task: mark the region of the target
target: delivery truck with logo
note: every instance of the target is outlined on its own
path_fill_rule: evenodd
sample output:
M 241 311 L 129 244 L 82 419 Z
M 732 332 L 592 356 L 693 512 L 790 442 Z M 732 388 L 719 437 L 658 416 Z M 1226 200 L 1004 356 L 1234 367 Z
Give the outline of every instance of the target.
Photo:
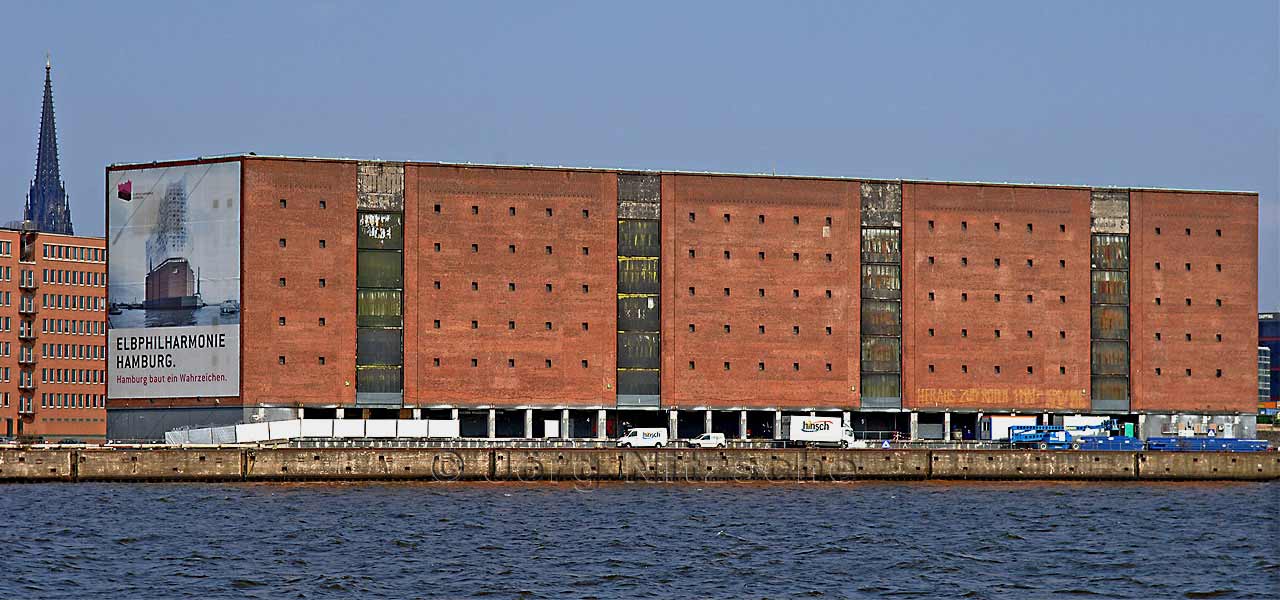
M 616 440 L 616 446 L 621 448 L 644 447 L 655 447 L 660 448 L 667 445 L 668 437 L 667 429 L 663 428 L 634 428 L 625 432 L 624 435 Z
M 856 440 L 853 430 L 843 424 L 841 419 L 834 417 L 789 416 L 782 417 L 781 439 L 793 446 L 833 446 L 845 448 L 854 447 L 863 447 L 862 443 Z

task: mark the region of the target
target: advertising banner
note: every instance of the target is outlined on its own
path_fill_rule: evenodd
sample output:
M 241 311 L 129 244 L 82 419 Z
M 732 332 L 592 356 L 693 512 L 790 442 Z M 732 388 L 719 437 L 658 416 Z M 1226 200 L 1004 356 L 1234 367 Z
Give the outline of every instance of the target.
M 107 184 L 108 228 L 108 399 L 238 396 L 239 392 L 240 256 L 240 162 L 215 163 L 109 171 Z

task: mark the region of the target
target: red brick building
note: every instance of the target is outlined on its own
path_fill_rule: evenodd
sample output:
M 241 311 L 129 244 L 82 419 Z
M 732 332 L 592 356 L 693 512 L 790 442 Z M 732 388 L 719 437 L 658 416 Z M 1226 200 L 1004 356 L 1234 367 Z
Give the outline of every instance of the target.
M 103 239 L 38 232 L 34 230 L 0 229 L 0 432 L 5 438 L 54 441 L 70 438 L 85 441 L 103 440 L 106 431 L 105 374 L 106 259 Z
M 501 437 L 538 436 L 544 419 L 559 418 L 578 436 L 612 435 L 620 425 L 670 425 L 679 436 L 711 431 L 769 437 L 785 412 L 844 414 L 861 430 L 897 430 L 927 436 L 973 427 L 980 414 L 1112 415 L 1158 433 L 1179 413 L 1249 425 L 1256 408 L 1256 361 L 1252 327 L 1257 301 L 1257 194 L 1250 193 L 897 181 L 378 162 L 238 156 L 205 161 L 112 166 L 111 172 L 233 161 L 240 164 L 240 316 L 239 395 L 109 399 L 112 437 L 154 437 L 160 425 L 220 423 L 305 416 L 460 416 L 464 434 Z

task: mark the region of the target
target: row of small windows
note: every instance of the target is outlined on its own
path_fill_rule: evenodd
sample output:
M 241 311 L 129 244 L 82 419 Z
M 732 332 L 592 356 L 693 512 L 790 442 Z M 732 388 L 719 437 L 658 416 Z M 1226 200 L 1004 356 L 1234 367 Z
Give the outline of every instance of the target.
M 287 365 L 288 363 L 286 355 L 278 355 L 278 365 Z M 507 368 L 516 368 L 516 360 L 513 358 L 507 358 Z M 440 357 L 433 357 L 433 367 L 442 367 L 442 361 Z M 470 359 L 470 366 L 474 368 L 479 367 L 479 359 L 474 357 Z M 544 368 L 553 368 L 553 363 L 552 359 L 548 358 L 544 360 Z M 318 364 L 322 365 L 326 365 L 326 357 L 318 355 L 317 360 Z M 590 364 L 586 358 L 580 361 L 581 368 L 589 368 Z
M 722 364 L 722 370 L 727 371 L 732 370 L 732 361 L 724 361 Z M 766 363 L 763 360 L 757 363 L 756 367 L 758 371 L 767 371 Z M 793 362 L 791 365 L 791 371 L 801 371 L 801 363 L 797 362 Z M 697 366 L 696 361 L 688 361 L 688 370 L 696 370 Z M 827 373 L 832 371 L 832 363 L 826 362 L 828 363 L 824 363 L 824 369 Z
M 318 200 L 318 208 L 323 210 L 327 208 L 327 200 Z M 287 207 L 287 199 L 281 198 L 279 201 L 279 207 L 283 209 Z
M 1188 297 L 1184 299 L 1184 303 L 1187 307 L 1193 305 L 1192 298 Z M 1162 297 L 1155 297 L 1153 302 L 1157 305 L 1163 305 L 1163 301 Z M 1215 305 L 1219 307 L 1223 306 L 1223 302 L 1221 298 L 1215 298 Z
M 278 244 L 280 248 L 287 248 L 287 238 L 279 238 Z M 327 248 L 327 241 L 324 239 L 318 239 L 318 247 L 322 249 Z
M 1001 258 L 998 257 L 993 259 L 994 268 L 1000 268 L 1002 264 Z M 1028 258 L 1025 263 L 1028 268 L 1034 267 L 1034 259 Z M 960 262 L 962 266 L 968 266 L 968 261 L 967 257 L 961 257 Z M 1066 260 L 1061 258 L 1058 262 L 1060 268 L 1066 268 Z M 936 261 L 934 256 L 928 256 L 927 259 L 928 264 L 933 265 Z
M 1184 232 L 1186 236 L 1192 236 L 1192 228 L 1184 228 Z M 1161 227 L 1154 227 L 1154 233 L 1157 235 L 1161 235 L 1162 231 Z M 1215 229 L 1215 233 L 1216 237 L 1222 237 L 1222 229 Z
M 104 298 L 87 296 L 58 294 L 42 294 L 41 303 L 41 308 L 51 308 L 77 310 L 83 310 L 100 311 L 105 309 L 106 302 Z
M 1192 271 L 1192 263 L 1188 262 L 1184 264 L 1184 271 Z M 1222 272 L 1222 264 L 1216 262 L 1215 267 L 1216 272 Z M 1162 263 L 1157 261 L 1154 265 L 1155 270 L 1162 270 Z
M 1002 301 L 1002 295 L 999 293 L 993 293 L 993 301 L 998 303 Z M 928 293 L 928 301 L 936 301 L 936 294 L 933 290 Z M 969 296 L 967 292 L 961 292 L 961 301 L 966 303 L 969 299 Z M 1027 294 L 1025 297 L 1027 303 L 1034 303 L 1034 294 Z M 1066 295 L 1059 295 L 1059 303 L 1066 303 Z
M 833 218 L 830 216 L 824 216 L 824 226 L 833 226 Z M 731 223 L 732 219 L 732 215 L 729 213 L 724 213 L 722 218 L 724 223 Z M 696 212 L 688 212 L 688 218 L 689 222 L 696 222 L 697 215 Z M 764 224 L 766 220 L 765 214 L 757 214 L 757 222 L 760 224 Z M 801 221 L 800 216 L 796 215 L 791 217 L 793 225 L 800 225 Z
M 41 344 L 41 358 L 89 359 L 101 359 L 105 358 L 105 347 L 97 345 L 67 344 Z
M 106 285 L 106 277 L 105 273 L 95 272 L 75 271 L 56 269 L 42 269 L 42 283 L 50 283 L 74 285 L 84 285 L 102 287 Z
M 1162 332 L 1155 332 L 1154 337 L 1155 341 L 1163 341 Z M 1184 334 L 1184 341 L 1193 341 L 1192 333 L 1188 332 Z M 1223 342 L 1223 335 L 1220 333 L 1215 333 L 1215 342 Z
M 477 205 L 470 205 L 470 215 L 480 215 L 480 207 Z M 513 206 L 509 206 L 507 210 L 508 216 L 517 216 L 517 208 Z M 550 217 L 554 217 L 554 211 L 552 207 L 544 207 L 545 216 Z M 442 214 L 443 210 L 441 204 L 435 204 L 432 211 L 437 214 Z M 582 218 L 589 218 L 590 214 L 589 209 L 581 209 Z
M 1002 330 L 996 328 L 993 332 L 993 337 L 998 338 L 1002 338 Z M 935 337 L 936 333 L 934 328 L 928 328 L 927 333 L 928 337 Z M 961 337 L 968 337 L 968 329 L 963 327 L 960 331 Z M 1034 330 L 1026 330 L 1026 338 L 1034 338 Z M 1065 330 L 1059 330 L 1059 338 L 1064 340 L 1067 336 Z
M 927 220 L 927 226 L 929 231 L 936 231 L 936 225 L 934 220 Z M 1034 225 L 1031 223 L 1026 223 L 1025 230 L 1028 233 L 1034 233 Z M 960 221 L 960 227 L 961 231 L 968 231 L 968 221 Z M 1001 223 L 997 221 L 998 222 L 993 222 L 994 231 L 999 232 L 1001 231 Z M 1065 224 L 1059 224 L 1058 228 L 1060 233 L 1066 233 L 1066 228 Z
M 730 250 L 723 250 L 723 256 L 724 260 L 731 260 L 732 255 Z M 793 261 L 799 261 L 801 257 L 800 252 L 794 252 L 790 255 Z M 696 258 L 696 249 L 690 248 L 688 251 L 688 257 L 691 259 Z M 833 253 L 825 253 L 824 258 L 826 262 L 833 262 Z M 758 260 L 765 260 L 767 254 L 763 251 L 758 251 L 757 256 Z
M 282 327 L 287 326 L 287 318 L 284 316 L 278 316 L 278 325 Z M 549 321 L 543 323 L 543 329 L 549 331 L 554 329 L 554 323 Z M 436 318 L 433 322 L 433 329 L 442 329 L 442 321 Z M 507 321 L 507 328 L 514 331 L 517 328 L 516 321 Z M 479 320 L 470 320 L 470 329 L 479 329 Z M 581 322 L 580 327 L 582 331 L 589 331 L 589 322 Z M 326 320 L 323 316 L 318 319 L 318 326 L 322 327 L 326 326 Z
M 997 375 L 1002 374 L 1002 365 L 993 365 L 993 373 Z M 960 367 L 961 373 L 968 374 L 969 372 L 969 364 L 961 364 Z M 1026 374 L 1030 375 L 1034 375 L 1034 366 L 1026 366 L 1025 369 Z M 926 366 L 929 373 L 936 373 L 936 367 L 933 363 Z M 1067 371 L 1065 366 L 1060 365 L 1058 371 L 1060 375 L 1066 375 Z
M 49 393 L 41 393 L 41 408 L 48 408 L 52 409 L 63 408 L 103 408 L 105 404 L 105 396 L 96 394 Z
M 100 370 L 80 369 L 41 369 L 41 383 L 57 383 L 78 384 L 103 383 L 105 380 L 105 371 Z
M 58 245 L 53 244 L 42 244 L 42 258 L 53 259 L 82 260 L 86 261 L 103 262 L 107 259 L 105 250 L 97 248 Z M 0 242 L 0 254 L 11 254 L 10 242 Z
M 801 329 L 799 325 L 793 325 L 791 329 L 792 335 L 800 335 Z M 731 324 L 723 324 L 723 333 L 732 333 L 732 328 Z M 757 326 L 757 332 L 762 335 L 766 333 L 766 326 L 762 324 Z M 824 333 L 829 336 L 833 334 L 833 328 L 830 326 L 824 326 Z M 687 330 L 691 333 L 697 333 L 696 324 L 690 323 Z
M 1159 367 L 1154 368 L 1154 372 L 1156 376 L 1163 376 L 1163 369 Z M 1187 368 L 1183 370 L 1186 377 L 1191 377 L 1193 374 L 1193 369 Z M 1223 375 L 1223 369 L 1215 369 L 1215 377 L 1220 379 Z
M 697 292 L 696 290 L 696 286 L 690 286 L 688 289 L 688 296 L 695 296 Z M 766 297 L 766 288 L 757 288 L 757 295 L 760 297 Z M 801 294 L 799 289 L 792 289 L 791 294 L 793 298 L 799 298 Z M 826 289 L 824 292 L 824 298 L 832 298 L 833 296 L 832 290 Z M 722 288 L 724 296 L 731 296 L 731 288 L 727 287 Z
M 67 319 L 41 319 L 41 333 L 47 333 L 66 334 L 89 335 L 100 335 L 105 334 L 106 325 L 100 321 L 94 321 Z

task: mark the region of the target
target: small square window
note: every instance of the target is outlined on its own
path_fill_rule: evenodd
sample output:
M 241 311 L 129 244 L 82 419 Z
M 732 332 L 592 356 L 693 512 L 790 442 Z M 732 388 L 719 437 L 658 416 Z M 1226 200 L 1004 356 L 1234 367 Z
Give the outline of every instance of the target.
M 696 327 L 695 324 L 691 323 L 689 324 L 688 325 L 688 331 L 692 333 L 696 331 Z
M 1060 339 L 1064 339 L 1066 338 L 1066 334 L 1065 330 L 1060 330 L 1059 333 Z
M 761 215 L 758 215 L 758 221 L 761 225 L 765 223 L 765 217 L 763 214 L 759 214 Z
M 967 330 L 966 328 L 962 328 L 961 331 L 961 336 L 963 337 L 967 337 Z
M 1001 296 L 999 293 L 995 293 L 994 296 L 994 302 L 998 302 L 997 303 L 1001 301 Z
M 323 365 L 324 365 L 326 361 L 324 356 L 319 356 L 318 359 L 318 364 Z
M 472 245 L 471 243 L 471 250 L 474 254 L 478 252 L 478 244 L 473 243 Z
M 1217 237 L 1222 237 L 1222 230 L 1220 229 L 1216 229 L 1215 232 Z
M 433 285 L 434 289 L 441 289 L 441 282 L 437 280 L 433 282 Z
M 830 363 L 825 363 L 825 369 L 828 373 L 832 371 L 832 364 Z
M 286 199 L 280 199 L 279 202 L 279 207 L 283 209 L 287 207 L 287 203 Z
M 1155 234 L 1157 235 L 1161 235 L 1161 228 L 1159 227 L 1155 227 Z
M 279 326 L 285 326 L 286 324 L 286 317 L 282 316 L 278 317 L 278 322 Z
M 1221 342 L 1223 339 L 1223 337 L 1221 333 L 1217 333 L 1216 336 L 1216 340 L 1217 342 Z
M 514 207 L 509 207 L 508 212 L 509 216 L 515 216 L 516 214 L 516 208 Z
M 1222 270 L 1222 266 L 1221 264 L 1217 264 L 1216 263 L 1215 268 L 1217 272 L 1221 272 Z
M 582 322 L 581 325 L 581 330 L 586 331 L 590 330 L 589 329 L 589 323 L 587 322 Z
M 552 330 L 552 322 L 544 322 L 544 329 L 549 331 Z
M 548 245 L 544 247 L 545 254 L 550 255 L 554 252 L 552 246 Z
M 962 231 L 967 231 L 967 221 L 962 221 L 961 223 L 961 227 Z
M 963 257 L 962 256 L 961 261 L 962 266 L 967 266 L 968 263 L 967 258 L 968 257 Z
M 1161 270 L 1161 263 L 1157 261 L 1157 262 L 1154 263 L 1155 270 Z
M 936 263 L 935 262 L 935 257 L 933 256 L 928 256 L 927 259 L 927 263 L 931 265 Z
M 1186 236 L 1190 236 L 1191 234 L 1191 230 L 1190 228 L 1186 228 L 1185 230 L 1185 234 Z
M 696 215 L 694 212 L 690 212 L 689 214 L 688 212 L 688 220 L 691 222 L 696 222 Z
M 585 218 L 589 218 L 589 210 L 587 209 L 583 209 L 582 212 L 582 216 L 585 220 Z
M 552 368 L 552 360 L 550 359 L 545 359 L 544 362 L 544 368 Z
M 321 278 L 319 279 L 318 280 L 318 286 L 322 288 L 326 287 L 326 280 L 325 278 Z
M 1066 263 L 1065 259 L 1061 259 L 1059 260 L 1060 268 L 1064 268 L 1066 267 Z
M 438 329 L 442 328 L 441 327 L 441 322 L 439 319 L 435 319 L 434 321 L 433 319 L 433 328 Z
M 516 291 L 516 284 L 513 282 L 509 282 L 508 285 L 508 290 L 512 292 Z
M 581 361 L 581 367 L 584 368 L 589 368 L 589 364 L 588 360 L 584 359 L 582 360 Z
M 995 365 L 994 368 L 994 373 L 996 374 L 1000 374 L 1001 372 L 1001 368 L 999 365 Z
M 967 293 L 962 293 L 961 296 L 962 302 L 967 302 Z
M 763 288 L 759 288 L 758 291 L 758 296 L 761 297 L 765 297 L 765 289 Z
M 730 260 L 731 258 L 731 253 L 729 250 L 725 250 L 724 249 L 723 254 L 725 260 Z
M 799 253 L 793 253 L 793 261 L 799 261 L 800 257 Z
M 471 209 L 471 214 L 476 215 L 478 215 L 478 206 L 472 204 Z
M 546 283 L 545 285 L 544 283 L 544 288 L 545 292 L 550 293 L 553 291 L 553 285 L 550 283 Z
M 323 327 L 327 326 L 326 325 L 326 321 L 325 317 L 321 317 L 319 318 L 318 319 L 318 326 Z
M 690 258 L 694 258 L 696 257 L 696 253 L 695 249 L 691 248 L 689 249 L 688 250 L 688 257 Z
M 471 367 L 474 367 L 473 368 L 478 366 L 478 359 L 476 358 L 471 358 L 470 361 Z
M 728 212 L 723 215 L 723 219 L 725 223 L 730 223 L 731 221 L 731 216 Z
M 935 299 L 935 292 L 931 291 L 929 292 L 928 293 L 928 297 L 929 301 L 934 301 Z
M 994 331 L 994 337 L 996 338 L 1000 338 L 1001 336 L 1001 330 L 997 329 L 995 330 Z
M 478 291 L 478 282 L 472 280 L 471 285 L 471 289 L 474 291 Z
M 319 200 L 319 208 L 323 210 L 327 208 L 327 205 L 325 200 Z
M 319 247 L 322 248 L 326 248 L 326 240 L 322 239 L 320 239 L 319 241 L 318 239 Z
M 1065 224 L 1060 224 L 1059 227 L 1059 231 L 1063 233 L 1065 233 Z
M 793 335 L 799 335 L 800 331 L 800 329 L 798 325 L 793 325 Z
M 1192 375 L 1192 371 L 1189 367 L 1188 369 L 1185 369 L 1185 375 L 1189 377 Z
M 826 262 L 832 262 L 833 260 L 833 256 L 831 253 L 827 253 L 826 252 L 825 257 Z
M 1155 370 L 1155 374 L 1158 376 L 1162 375 L 1162 368 L 1158 367 L 1156 367 Z
M 962 373 L 967 373 L 968 371 L 967 365 L 963 365 L 962 363 L 961 368 Z
M 1059 369 L 1059 371 L 1061 375 L 1065 375 L 1066 374 L 1066 370 L 1065 366 L 1060 366 Z
M 1222 300 L 1221 298 L 1216 298 L 1215 301 L 1217 306 L 1220 307 L 1223 305 Z
M 935 365 L 929 363 L 928 368 L 928 372 L 930 373 L 934 373 L 935 371 Z
M 826 226 L 830 226 L 833 224 L 833 220 L 831 216 L 826 216 L 825 219 L 825 224 Z
M 729 324 L 724 324 L 723 329 L 724 333 L 731 333 L 731 325 Z
M 512 254 L 516 253 L 516 246 L 514 245 L 510 245 L 508 246 L 509 250 L 509 253 L 513 253 Z
M 1026 261 L 1026 266 L 1030 268 L 1030 267 L 1034 267 L 1034 263 L 1033 259 L 1028 258 Z
M 1066 299 L 1065 295 L 1060 295 L 1059 297 L 1060 303 L 1065 304 L 1066 300 Z
M 758 325 L 758 333 L 761 334 L 765 334 L 766 330 L 766 329 L 764 325 Z
M 933 220 L 928 220 L 927 222 L 927 226 L 930 231 L 933 231 L 935 227 L 935 224 Z
M 434 359 L 433 357 L 433 366 L 435 367 L 439 367 L 440 365 L 440 359 L 439 357 L 435 357 Z
M 994 225 L 994 230 L 997 232 L 1001 231 L 1000 230 L 1000 224 L 999 222 L 995 222 Z
M 1221 369 L 1216 369 L 1215 373 L 1215 377 L 1220 378 L 1222 377 L 1222 373 L 1223 373 Z
M 440 252 L 441 250 L 441 244 L 437 242 L 438 243 L 434 243 L 434 251 L 436 252 Z
M 689 296 L 694 296 L 696 292 L 696 291 L 695 287 L 691 286 L 688 288 L 688 292 Z
M 1027 303 L 1033 303 L 1034 299 L 1033 294 L 1027 294 L 1026 299 Z
M 1032 374 L 1034 373 L 1033 368 L 1032 366 L 1027 366 L 1026 369 L 1027 374 Z
M 1159 297 L 1155 297 L 1155 304 L 1157 305 L 1161 305 L 1162 303 L 1162 299 Z
M 694 361 L 690 360 L 692 361 L 689 361 L 688 366 L 689 370 L 695 370 L 696 366 Z
M 1034 337 L 1033 330 L 1027 330 L 1026 333 L 1027 338 L 1032 338 Z
M 1192 334 L 1190 333 L 1184 333 L 1184 337 L 1185 341 L 1192 341 Z
M 731 365 L 729 361 L 725 361 L 724 363 L 723 361 L 723 370 L 728 371 L 731 369 Z
M 587 284 L 582 284 L 582 293 L 586 294 L 589 293 L 589 285 Z
M 547 217 L 552 217 L 553 215 L 553 209 L 549 207 L 548 206 L 545 210 L 545 212 Z
M 1192 305 L 1192 301 L 1191 298 L 1185 298 L 1185 305 L 1190 306 Z
M 286 287 L 287 283 L 286 278 L 283 277 L 279 278 L 278 283 L 279 287 Z
M 508 321 L 508 328 L 509 330 L 513 330 L 517 327 L 515 321 Z
M 1033 232 L 1033 224 L 1029 222 L 1026 226 L 1026 230 L 1029 234 Z
M 474 329 L 478 329 L 478 321 L 472 319 L 471 324 L 471 329 L 476 330 Z
M 1162 333 L 1160 332 L 1155 332 L 1154 336 L 1156 341 L 1160 341 L 1162 338 Z
M 280 248 L 285 248 L 287 244 L 287 240 L 284 238 L 280 238 L 278 244 Z
M 278 355 L 278 364 L 283 365 L 287 364 L 286 363 L 286 358 L 284 355 L 280 355 L 279 357 Z M 283 199 L 282 202 L 283 204 Z
M 793 371 L 799 371 L 799 363 L 797 362 L 793 362 L 792 368 L 793 366 Z
M 585 256 L 589 255 L 589 247 L 584 246 L 583 248 L 582 246 L 582 254 Z
M 728 287 L 724 288 L 723 287 L 724 295 L 725 297 L 730 296 L 730 288 L 726 288 Z
M 929 328 L 928 331 L 928 336 L 930 337 L 934 337 L 935 335 L 935 331 L 933 328 Z
M 799 216 L 793 216 L 793 223 L 794 225 L 798 225 L 800 224 L 800 220 Z
M 825 334 L 829 336 L 832 335 L 833 330 L 831 326 L 826 326 L 825 329 Z
M 825 297 L 828 298 L 832 298 L 832 290 L 828 289 L 826 290 L 825 291 Z
M 800 294 L 798 289 L 793 289 L 793 298 L 798 298 Z
M 1184 270 L 1187 271 L 1191 271 L 1191 263 L 1184 263 Z
M 763 362 L 759 362 L 758 365 L 758 370 L 760 371 L 764 371 L 765 369 L 765 363 Z

